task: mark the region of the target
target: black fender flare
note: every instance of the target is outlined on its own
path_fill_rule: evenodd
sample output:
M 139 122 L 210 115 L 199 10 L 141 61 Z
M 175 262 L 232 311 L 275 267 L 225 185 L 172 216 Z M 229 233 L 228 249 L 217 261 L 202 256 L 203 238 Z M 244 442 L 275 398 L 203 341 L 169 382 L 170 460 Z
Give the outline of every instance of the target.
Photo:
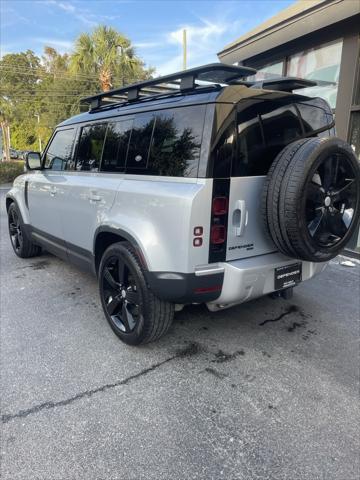
M 120 228 L 112 227 L 107 225 L 103 225 L 98 227 L 95 232 L 94 236 L 93 245 L 93 252 L 94 258 L 96 253 L 96 244 L 99 234 L 104 233 L 111 233 L 123 238 L 132 245 L 139 257 L 140 262 L 145 270 L 148 270 L 148 266 L 146 260 L 146 258 L 139 244 L 135 238 L 130 234 L 126 231 Z

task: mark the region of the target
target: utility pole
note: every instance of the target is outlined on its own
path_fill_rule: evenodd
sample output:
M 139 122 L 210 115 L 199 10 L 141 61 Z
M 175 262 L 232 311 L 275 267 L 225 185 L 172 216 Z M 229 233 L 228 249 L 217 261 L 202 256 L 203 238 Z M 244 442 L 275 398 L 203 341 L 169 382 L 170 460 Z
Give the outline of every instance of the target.
M 40 132 L 38 132 L 39 149 L 40 154 L 42 151 L 42 144 L 40 134 Z M 38 114 L 33 115 L 36 117 L 37 117 L 37 122 L 39 127 L 40 121 L 40 115 Z
M 8 162 L 10 159 L 10 127 L 8 122 L 4 114 L 0 110 L 0 121 L 1 133 L 3 142 L 3 149 L 4 157 L 2 154 L 2 160 L 6 159 Z
M 183 29 L 183 70 L 186 70 L 187 66 L 187 33 L 186 29 Z

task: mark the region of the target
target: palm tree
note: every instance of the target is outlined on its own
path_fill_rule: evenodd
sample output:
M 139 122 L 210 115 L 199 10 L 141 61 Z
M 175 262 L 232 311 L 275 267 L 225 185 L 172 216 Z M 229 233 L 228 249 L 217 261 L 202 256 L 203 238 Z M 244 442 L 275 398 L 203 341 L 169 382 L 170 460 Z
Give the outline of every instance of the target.
M 152 71 L 144 69 L 144 64 L 136 55 L 129 39 L 114 29 L 113 28 L 100 25 L 91 34 L 83 33 L 76 39 L 74 51 L 70 58 L 70 70 L 74 73 L 84 73 L 98 78 L 102 91 L 109 91 L 113 86 L 114 80 L 118 81 L 123 86 L 126 82 L 147 78 L 151 75 Z

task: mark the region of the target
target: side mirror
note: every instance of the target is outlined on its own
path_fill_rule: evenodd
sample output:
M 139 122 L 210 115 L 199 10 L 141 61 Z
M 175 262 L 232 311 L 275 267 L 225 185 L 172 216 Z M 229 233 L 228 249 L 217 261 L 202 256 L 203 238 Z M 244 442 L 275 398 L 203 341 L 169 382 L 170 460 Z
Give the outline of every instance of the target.
M 25 156 L 25 161 L 26 169 L 29 170 L 36 170 L 41 168 L 41 158 L 40 153 L 36 152 L 27 152 Z

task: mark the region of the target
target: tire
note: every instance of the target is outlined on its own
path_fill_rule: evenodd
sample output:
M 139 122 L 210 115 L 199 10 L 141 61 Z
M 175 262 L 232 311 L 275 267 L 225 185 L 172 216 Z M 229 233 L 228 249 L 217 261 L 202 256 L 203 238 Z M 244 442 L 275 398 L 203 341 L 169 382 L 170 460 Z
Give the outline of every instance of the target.
M 28 258 L 40 255 L 41 253 L 41 247 L 33 243 L 30 238 L 24 227 L 23 218 L 22 220 L 21 214 L 17 205 L 14 202 L 10 204 L 8 211 L 8 223 L 9 233 L 11 244 L 16 255 L 21 258 Z
M 264 186 L 262 202 L 262 210 L 266 229 L 277 248 L 285 255 L 306 261 L 323 262 L 334 258 L 346 245 L 353 234 L 358 224 L 360 207 L 360 169 L 358 161 L 349 144 L 335 137 L 330 138 L 309 138 L 296 141 L 284 148 L 275 159 L 268 173 Z
M 112 245 L 106 250 L 101 259 L 99 270 L 99 290 L 103 309 L 110 326 L 117 336 L 125 343 L 131 345 L 137 345 L 151 342 L 157 340 L 167 332 L 172 322 L 174 314 L 174 304 L 158 299 L 147 286 L 143 268 L 134 250 L 128 242 L 120 242 Z

